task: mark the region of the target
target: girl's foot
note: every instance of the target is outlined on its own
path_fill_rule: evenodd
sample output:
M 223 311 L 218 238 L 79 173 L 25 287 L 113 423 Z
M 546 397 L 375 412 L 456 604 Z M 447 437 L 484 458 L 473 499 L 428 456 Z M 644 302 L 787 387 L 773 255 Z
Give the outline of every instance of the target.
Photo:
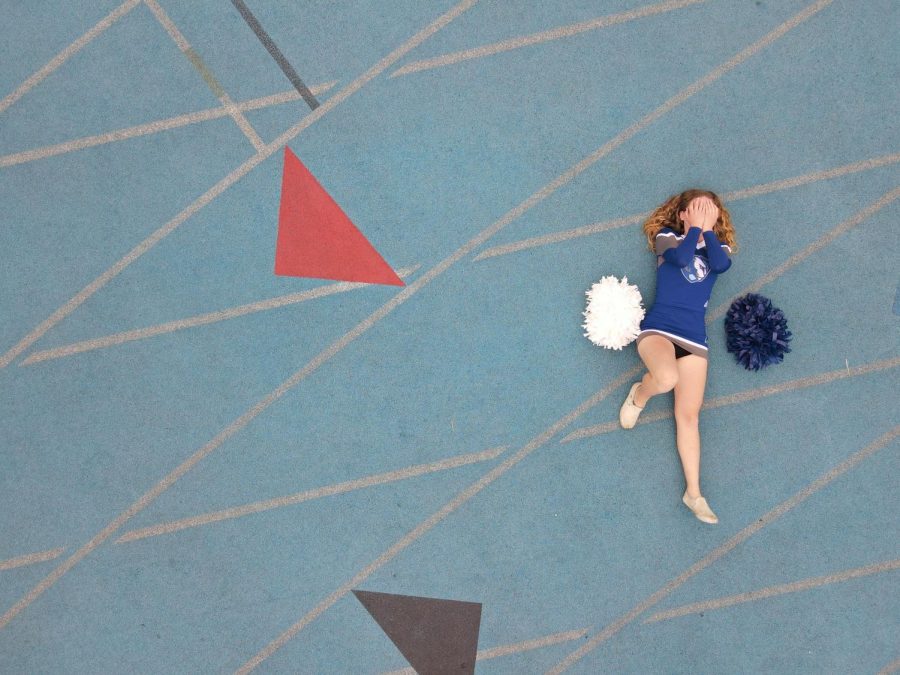
M 636 389 L 641 385 L 640 381 L 633 384 L 620 410 L 619 420 L 623 428 L 629 429 L 635 426 L 638 417 L 643 409 L 643 406 L 637 406 L 634 402 L 634 396 Z
M 643 409 L 647 405 L 647 400 L 644 400 L 640 403 L 638 402 L 640 397 L 641 399 L 643 395 L 642 386 L 638 386 L 635 390 L 634 394 L 632 398 L 632 402 L 637 406 Z M 640 381 L 639 385 L 643 385 Z
M 699 520 L 712 524 L 718 523 L 718 518 L 710 508 L 704 497 L 702 495 L 695 498 L 690 498 L 686 491 L 683 497 L 683 501 Z

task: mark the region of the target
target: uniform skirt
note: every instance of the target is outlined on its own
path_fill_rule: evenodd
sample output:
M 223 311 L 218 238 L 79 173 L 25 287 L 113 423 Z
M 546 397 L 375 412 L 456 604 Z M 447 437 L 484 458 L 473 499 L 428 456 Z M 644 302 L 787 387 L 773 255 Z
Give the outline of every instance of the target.
M 708 359 L 708 350 L 705 326 L 705 311 L 699 311 L 661 306 L 656 304 L 648 311 L 639 325 L 640 331 L 636 339 L 636 346 L 644 338 L 650 335 L 661 335 L 688 352 Z

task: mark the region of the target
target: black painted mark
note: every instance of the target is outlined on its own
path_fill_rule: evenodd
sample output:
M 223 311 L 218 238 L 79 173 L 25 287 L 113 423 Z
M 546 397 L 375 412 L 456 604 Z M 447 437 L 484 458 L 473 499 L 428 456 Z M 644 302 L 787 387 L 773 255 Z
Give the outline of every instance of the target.
M 351 590 L 404 656 L 416 672 L 429 675 L 437 674 L 474 675 L 482 605 L 479 603 L 357 590 Z
M 265 31 L 246 5 L 242 0 L 231 0 L 244 19 L 266 48 L 284 73 L 312 110 L 320 105 L 312 93 Z

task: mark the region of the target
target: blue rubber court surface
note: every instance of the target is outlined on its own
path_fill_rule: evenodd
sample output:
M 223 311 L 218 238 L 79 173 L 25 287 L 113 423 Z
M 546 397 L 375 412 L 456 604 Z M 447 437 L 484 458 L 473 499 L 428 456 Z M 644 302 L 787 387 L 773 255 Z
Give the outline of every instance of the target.
M 900 200 L 900 5 L 893 0 L 564 0 L 548 3 L 495 0 L 245 2 L 266 39 L 226 0 L 8 0 L 0 30 L 0 673 L 389 673 L 410 665 L 352 590 L 482 603 L 475 673 L 885 673 L 900 670 L 900 466 L 898 265 Z M 644 369 L 634 347 L 602 350 L 584 336 L 585 291 L 604 275 L 626 276 L 652 303 L 657 267 L 641 230 L 642 219 L 670 196 L 695 187 L 715 191 L 731 213 L 740 249 L 714 287 L 708 310 L 709 369 L 701 418 L 701 486 L 720 523 L 702 524 L 685 506 L 670 392 L 653 398 L 634 429 L 619 427 L 619 406 Z M 273 274 L 285 146 L 295 153 L 405 283 L 403 287 Z M 727 352 L 723 319 L 732 299 L 760 292 L 784 312 L 794 339 L 784 361 L 754 373 Z

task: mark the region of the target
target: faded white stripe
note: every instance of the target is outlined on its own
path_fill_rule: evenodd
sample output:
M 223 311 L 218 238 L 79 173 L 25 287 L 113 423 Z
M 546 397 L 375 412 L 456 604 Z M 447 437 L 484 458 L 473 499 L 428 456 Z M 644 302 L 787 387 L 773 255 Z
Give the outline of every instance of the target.
M 0 157 L 0 168 L 6 167 L 46 158 L 86 148 L 129 139 L 182 127 L 192 124 L 229 116 L 229 110 L 224 107 L 219 107 L 176 116 L 100 134 L 71 140 L 61 143 L 19 152 Z M 268 107 L 301 99 L 301 95 L 294 89 L 280 93 L 253 99 L 235 104 L 236 108 L 242 112 Z M 337 80 L 311 87 L 313 94 L 324 93 L 336 85 Z
M 66 316 L 134 260 L 148 250 L 191 215 L 211 201 L 240 178 L 299 133 L 361 88 L 410 51 L 475 4 L 478 0 L 464 0 L 419 32 L 277 138 L 261 153 L 247 160 L 164 227 L 160 229 L 51 316 L 0 360 L 0 365 L 5 365 L 53 325 Z M 120 514 L 18 601 L 0 619 L 0 630 L 4 627 L 71 569 L 202 460 L 277 400 L 294 385 L 340 350 L 409 296 L 412 286 L 408 286 L 392 300 L 327 349 L 236 420 L 166 476 L 126 510 Z M 271 645 L 256 657 L 261 659 L 279 647 Z M 446 262 L 437 266 L 438 273 L 450 265 Z
M 449 65 L 466 60 L 484 57 L 507 51 L 576 35 L 581 33 L 606 27 L 632 20 L 678 9 L 708 0 L 670 0 L 664 2 L 568 25 L 475 48 L 451 53 L 440 56 L 413 62 L 402 67 L 392 73 L 391 78 L 425 70 Z
M 879 671 L 877 675 L 889 675 L 893 673 L 900 672 L 900 657 L 894 661 L 888 664 L 883 668 Z
M 776 520 L 813 494 L 893 441 L 900 435 L 900 424 L 891 429 L 797 493 L 754 521 L 749 525 L 680 574 L 677 578 L 665 585 L 624 615 L 609 625 L 570 654 L 548 672 L 556 674 L 562 672 L 578 661 L 616 633 L 642 613 L 678 588 L 693 576 L 724 556 L 733 549 L 772 522 Z
M 260 301 L 140 329 L 131 330 L 33 353 L 19 364 L 25 366 L 49 360 L 156 336 L 199 326 L 227 320 L 255 312 L 266 311 L 326 296 L 375 285 L 371 283 L 359 282 L 340 282 L 321 286 L 313 289 Z M 399 278 L 405 278 L 421 266 L 416 265 L 397 271 Z
M 187 40 L 161 7 L 156 0 L 144 0 L 145 3 L 179 48 L 200 72 L 204 80 L 223 105 L 237 125 L 252 144 L 258 154 L 264 150 L 265 144 L 243 114 L 235 105 L 211 71 L 198 54 L 190 45 Z
M 684 605 L 657 613 L 644 620 L 644 624 L 660 621 L 721 608 L 790 593 L 802 591 L 865 576 L 900 568 L 900 559 L 896 559 L 866 566 L 849 569 L 835 574 L 814 577 L 784 584 L 775 585 L 747 592 Z
M 338 588 L 280 635 L 237 671 L 243 675 L 253 669 L 363 581 L 407 547 L 429 531 L 488 485 L 501 476 L 581 415 L 625 381 L 641 370 L 643 366 L 636 366 L 618 377 L 600 391 L 550 427 L 512 456 L 490 471 L 396 542 L 371 563 Z M 398 299 L 412 292 L 448 267 L 471 249 L 487 240 L 497 232 L 575 178 L 614 148 L 622 144 L 639 131 L 711 83 L 804 20 L 833 0 L 819 0 L 692 84 L 683 89 L 660 106 L 526 199 L 436 267 L 397 295 Z
M 10 559 L 0 561 L 0 570 L 6 570 L 50 560 L 60 556 L 66 551 L 65 546 L 50 550 L 21 556 Z
M 96 24 L 79 38 L 59 53 L 39 70 L 31 76 L 15 90 L 0 101 L 0 114 L 8 108 L 30 90 L 58 68 L 67 60 L 116 22 L 127 14 L 139 4 L 140 0 L 128 0 L 121 5 Z
M 731 298 L 707 313 L 706 322 L 708 324 L 725 314 L 734 300 L 746 294 L 755 292 L 785 273 L 811 255 L 824 247 L 832 241 L 867 219 L 900 197 L 900 185 L 886 193 L 876 201 L 862 209 L 849 218 L 843 221 L 800 251 L 792 255 L 783 263 L 765 275 L 735 294 Z
M 851 368 L 847 364 L 845 369 L 839 369 L 776 384 L 712 398 L 702 404 L 701 411 L 737 404 L 798 389 L 826 384 L 843 379 L 880 371 L 900 366 L 900 357 L 887 358 Z M 561 439 L 560 444 L 619 430 L 621 428 L 618 421 L 614 421 L 580 428 L 573 431 Z M 635 425 L 650 423 L 673 417 L 673 410 L 662 410 L 649 414 L 642 415 Z
M 351 96 L 439 29 L 479 0 L 465 0 L 436 22 L 399 47 L 276 138 L 259 153 L 249 158 L 180 212 L 172 219 L 141 242 L 122 258 L 55 311 L 15 345 L 0 357 L 0 370 L 10 364 L 15 358 L 131 264 L 143 255 L 192 216 L 223 193 L 231 186 L 292 139 Z M 0 618 L 0 629 L 3 624 Z
M 723 194 L 723 201 L 736 201 L 805 185 L 862 171 L 872 170 L 887 165 L 900 162 L 900 152 L 844 165 L 835 168 L 762 184 Z M 550 233 L 486 249 L 477 255 L 473 260 L 485 259 L 582 237 L 590 236 L 618 228 L 641 223 L 652 214 L 652 210 L 646 212 L 582 226 L 568 230 Z
M 272 499 L 252 503 L 134 530 L 125 533 L 117 539 L 115 543 L 124 543 L 150 537 L 169 533 L 293 505 L 312 500 L 415 477 L 494 459 L 504 452 L 508 447 L 504 446 L 490 450 L 462 455 L 426 464 L 412 466 L 394 471 L 383 473 Z
M 586 629 L 557 633 L 534 639 L 477 651 L 476 656 L 476 662 L 516 654 L 570 641 L 585 637 L 590 630 Z M 388 672 L 383 675 L 416 675 L 416 671 L 411 667 Z

